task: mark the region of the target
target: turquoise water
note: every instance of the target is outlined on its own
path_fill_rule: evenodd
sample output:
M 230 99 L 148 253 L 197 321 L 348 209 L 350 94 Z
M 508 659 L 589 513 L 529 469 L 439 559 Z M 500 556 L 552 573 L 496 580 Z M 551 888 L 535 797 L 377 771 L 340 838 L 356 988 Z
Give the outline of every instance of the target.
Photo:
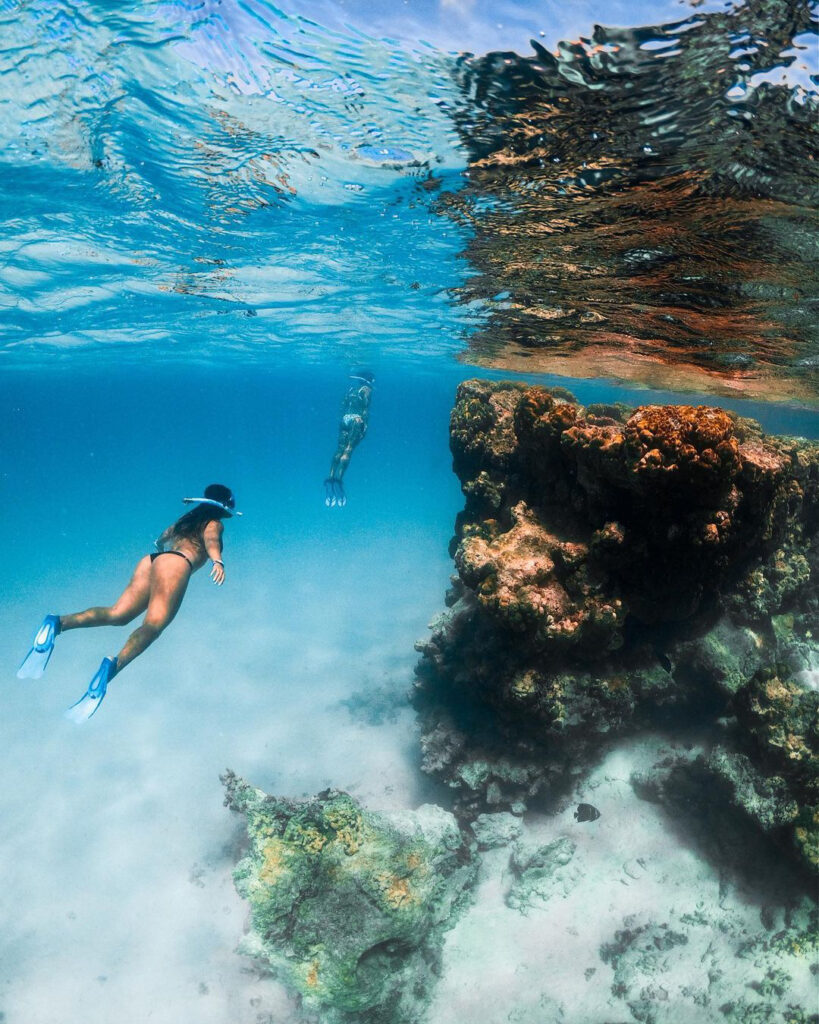
M 258 1020 L 252 999 L 261 995 L 268 1013 L 285 997 L 246 974 L 235 952 L 245 913 L 231 887 L 233 821 L 223 807 L 219 774 L 228 764 L 270 790 L 299 795 L 340 784 L 378 806 L 421 802 L 429 788 L 418 771 L 412 717 L 405 700 L 415 658 L 413 644 L 437 610 L 451 570 L 446 548 L 459 497 L 447 450 L 447 419 L 452 387 L 431 374 L 408 383 L 387 373 L 378 387 L 373 426 L 347 472 L 348 506 L 339 511 L 325 508 L 323 482 L 333 450 L 346 373 L 294 364 L 287 372 L 179 368 L 18 376 L 4 385 L 4 405 L 12 415 L 15 458 L 4 465 L 4 493 L 17 492 L 8 526 L 11 546 L 0 648 L 10 674 L 3 728 L 4 909 L 2 1006 L 9 1020 L 50 1021 L 56 1004 L 72 1007 L 68 1020 Z M 201 489 L 212 477 L 230 481 L 245 513 L 225 528 L 226 584 L 219 590 L 200 572 L 172 628 L 116 681 L 98 714 L 82 729 L 63 719 L 62 710 L 79 697 L 102 655 L 119 649 L 129 627 L 82 631 L 62 636 L 42 682 L 15 683 L 12 672 L 45 608 L 63 611 L 113 599 L 156 534 L 182 511 L 181 496 Z M 354 704 L 375 695 L 385 708 L 377 727 L 356 715 Z
M 440 609 L 453 566 L 446 550 L 462 498 L 449 461 L 448 418 L 457 382 L 473 375 L 506 376 L 471 364 L 470 339 L 505 300 L 496 281 L 462 301 L 478 271 L 465 256 L 474 233 L 467 222 L 442 212 L 441 198 L 463 190 L 474 154 L 465 140 L 464 117 L 475 115 L 454 70 L 462 53 L 527 46 L 528 34 L 551 45 L 604 19 L 592 4 L 505 7 L 501 25 L 490 5 L 417 5 L 395 14 L 330 3 L 283 12 L 266 3 L 62 3 L 0 1 L 0 403 L 3 409 L 1 482 L 5 541 L 0 656 L 6 668 L 0 747 L 3 751 L 0 1011 L 11 1024 L 68 1023 L 251 1024 L 296 1020 L 289 996 L 235 955 L 246 911 L 232 887 L 237 827 L 223 806 L 218 774 L 229 766 L 268 791 L 295 797 L 338 785 L 378 809 L 445 799 L 420 772 L 415 718 L 405 699 L 416 660 L 413 643 Z M 117 652 L 128 628 L 78 631 L 61 638 L 45 679 L 18 684 L 13 673 L 41 616 L 112 601 L 158 532 L 182 512 L 181 499 L 217 479 L 233 487 L 244 516 L 226 525 L 226 585 L 218 591 L 202 572 L 194 578 L 180 614 L 162 638 L 117 680 L 98 715 L 81 729 L 62 719 L 63 710 L 80 696 L 102 656 Z M 364 364 L 377 375 L 369 430 L 347 470 L 348 506 L 327 510 L 323 492 L 348 372 Z M 740 395 L 724 403 L 777 432 L 819 437 L 816 409 L 803 401 L 743 401 Z M 671 401 L 679 394 L 637 388 L 607 373 L 588 379 L 531 377 L 572 388 L 581 401 Z M 802 103 L 813 86 L 799 59 L 772 62 L 768 75 Z M 612 20 L 658 24 L 678 17 L 681 5 L 613 5 Z M 706 4 L 696 16 L 718 14 L 726 5 Z M 684 399 L 708 401 L 704 387 Z

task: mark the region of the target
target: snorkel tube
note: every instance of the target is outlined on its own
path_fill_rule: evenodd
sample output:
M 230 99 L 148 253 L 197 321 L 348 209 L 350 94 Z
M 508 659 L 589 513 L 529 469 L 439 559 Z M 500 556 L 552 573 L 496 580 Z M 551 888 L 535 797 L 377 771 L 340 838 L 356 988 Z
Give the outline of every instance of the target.
M 355 370 L 348 375 L 350 379 L 359 381 L 371 388 L 374 388 L 375 376 L 369 370 Z
M 201 497 L 186 497 L 182 499 L 184 504 L 200 504 L 209 505 L 217 508 L 226 513 L 229 517 L 236 516 L 242 517 L 243 513 L 236 510 L 224 503 L 211 498 Z

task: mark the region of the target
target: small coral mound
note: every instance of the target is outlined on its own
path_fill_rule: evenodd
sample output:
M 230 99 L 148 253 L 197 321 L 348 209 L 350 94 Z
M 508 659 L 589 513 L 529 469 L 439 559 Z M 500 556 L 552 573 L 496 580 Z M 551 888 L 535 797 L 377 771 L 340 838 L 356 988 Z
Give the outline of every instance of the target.
M 245 815 L 250 849 L 234 871 L 237 891 L 250 902 L 252 927 L 241 949 L 266 964 L 285 985 L 300 996 L 307 1011 L 318 1013 L 322 1024 L 414 1024 L 431 981 L 442 936 L 452 921 L 474 872 L 453 816 L 431 804 L 412 812 L 378 814 L 366 810 L 346 793 L 328 790 L 307 801 L 295 802 L 268 796 L 228 771 L 224 777 L 227 805 Z
M 671 486 L 681 490 L 693 489 L 703 502 L 723 491 L 736 475 L 740 467 L 739 447 L 732 419 L 721 409 L 704 406 L 694 408 L 686 406 L 641 407 L 630 417 L 624 428 L 625 452 L 630 474 L 638 479 L 641 487 Z

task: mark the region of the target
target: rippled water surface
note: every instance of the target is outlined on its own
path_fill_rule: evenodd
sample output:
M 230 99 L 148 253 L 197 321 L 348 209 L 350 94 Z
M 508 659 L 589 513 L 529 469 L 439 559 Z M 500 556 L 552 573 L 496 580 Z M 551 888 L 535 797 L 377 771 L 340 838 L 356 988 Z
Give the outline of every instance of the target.
M 276 345 L 295 341 L 326 354 L 334 347 L 372 338 L 403 349 L 456 348 L 459 342 L 446 288 L 458 276 L 452 262 L 463 241 L 458 229 L 430 213 L 424 183 L 433 164 L 441 176 L 456 176 L 464 164 L 456 129 L 444 108 L 456 91 L 449 58 L 428 48 L 409 53 L 356 32 L 334 33 L 264 4 L 94 4 L 64 5 L 49 2 L 4 5 L 4 100 L 0 117 L 4 170 L 2 177 L 4 354 L 18 360 L 44 344 L 61 350 L 126 344 L 206 358 L 232 350 L 263 358 Z
M 752 2 L 718 13 L 695 15 L 659 28 L 595 28 L 588 38 L 561 44 L 554 53 L 535 43 L 536 55 L 492 54 L 459 62 L 459 82 L 482 115 L 464 113 L 463 139 L 471 154 L 468 187 L 445 201 L 458 222 L 473 227 L 466 254 L 480 273 L 457 291 L 465 301 L 493 296 L 489 320 L 471 340 L 472 349 L 496 364 L 536 367 L 588 376 L 602 373 L 687 386 L 697 379 L 715 389 L 815 398 L 819 371 L 817 247 L 817 130 L 815 81 L 806 74 L 817 53 L 808 4 Z
M 4 0 L 0 7 L 1 354 L 7 364 L 116 348 L 118 360 L 139 351 L 212 359 L 230 354 L 264 361 L 285 345 L 316 357 L 386 349 L 425 358 L 456 353 L 492 365 L 584 376 L 622 377 L 666 386 L 812 400 L 817 390 L 816 147 L 815 26 L 807 3 L 593 5 L 529 7 L 416 3 L 393 14 L 359 5 L 306 5 L 288 14 L 261 0 L 119 3 Z M 638 15 L 664 22 L 653 28 L 602 28 L 606 12 L 622 24 Z M 517 53 L 498 49 L 517 37 Z

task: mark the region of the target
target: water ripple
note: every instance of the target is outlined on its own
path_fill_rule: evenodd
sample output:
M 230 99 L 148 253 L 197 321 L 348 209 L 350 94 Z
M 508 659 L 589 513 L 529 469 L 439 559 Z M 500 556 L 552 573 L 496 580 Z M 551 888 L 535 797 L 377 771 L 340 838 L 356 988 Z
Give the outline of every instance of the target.
M 819 395 L 819 336 L 816 329 L 819 173 L 819 138 L 816 95 L 808 59 L 816 52 L 809 4 L 755 1 L 724 13 L 696 16 L 671 25 L 633 29 L 596 28 L 592 37 L 561 45 L 554 54 L 534 42 L 534 57 L 503 53 L 462 59 L 458 72 L 465 98 L 457 117 L 471 156 L 468 187 L 445 197 L 442 208 L 473 233 L 465 253 L 479 273 L 459 289 L 464 303 L 501 294 L 471 342 L 473 357 L 494 365 L 586 376 L 628 377 L 657 385 L 816 399 Z
M 0 12 L 2 70 L 0 207 L 5 225 L 0 236 L 0 304 L 7 314 L 0 352 L 12 359 L 43 347 L 75 350 L 130 341 L 206 355 L 209 347 L 260 353 L 300 338 L 306 346 L 361 345 L 370 337 L 413 348 L 416 334 L 440 339 L 445 349 L 458 347 L 458 331 L 446 297 L 447 275 L 457 281 L 456 255 L 463 233 L 431 215 L 425 183 L 433 167 L 439 177 L 455 176 L 465 163 L 456 129 L 441 106 L 441 96 L 456 94 L 450 59 L 428 48 L 405 53 L 358 33 L 334 34 L 258 0 L 237 3 L 103 3 L 5 2 Z
M 210 358 L 223 354 L 262 359 L 296 346 L 315 358 L 359 358 L 366 348 L 429 355 L 467 350 L 465 358 L 497 366 L 813 399 L 817 396 L 817 142 L 814 23 L 807 2 L 755 0 L 724 10 L 704 6 L 672 24 L 595 31 L 525 57 L 509 51 L 476 56 L 375 39 L 351 26 L 330 29 L 261 0 L 0 0 L 0 355 L 7 364 L 103 352 Z

